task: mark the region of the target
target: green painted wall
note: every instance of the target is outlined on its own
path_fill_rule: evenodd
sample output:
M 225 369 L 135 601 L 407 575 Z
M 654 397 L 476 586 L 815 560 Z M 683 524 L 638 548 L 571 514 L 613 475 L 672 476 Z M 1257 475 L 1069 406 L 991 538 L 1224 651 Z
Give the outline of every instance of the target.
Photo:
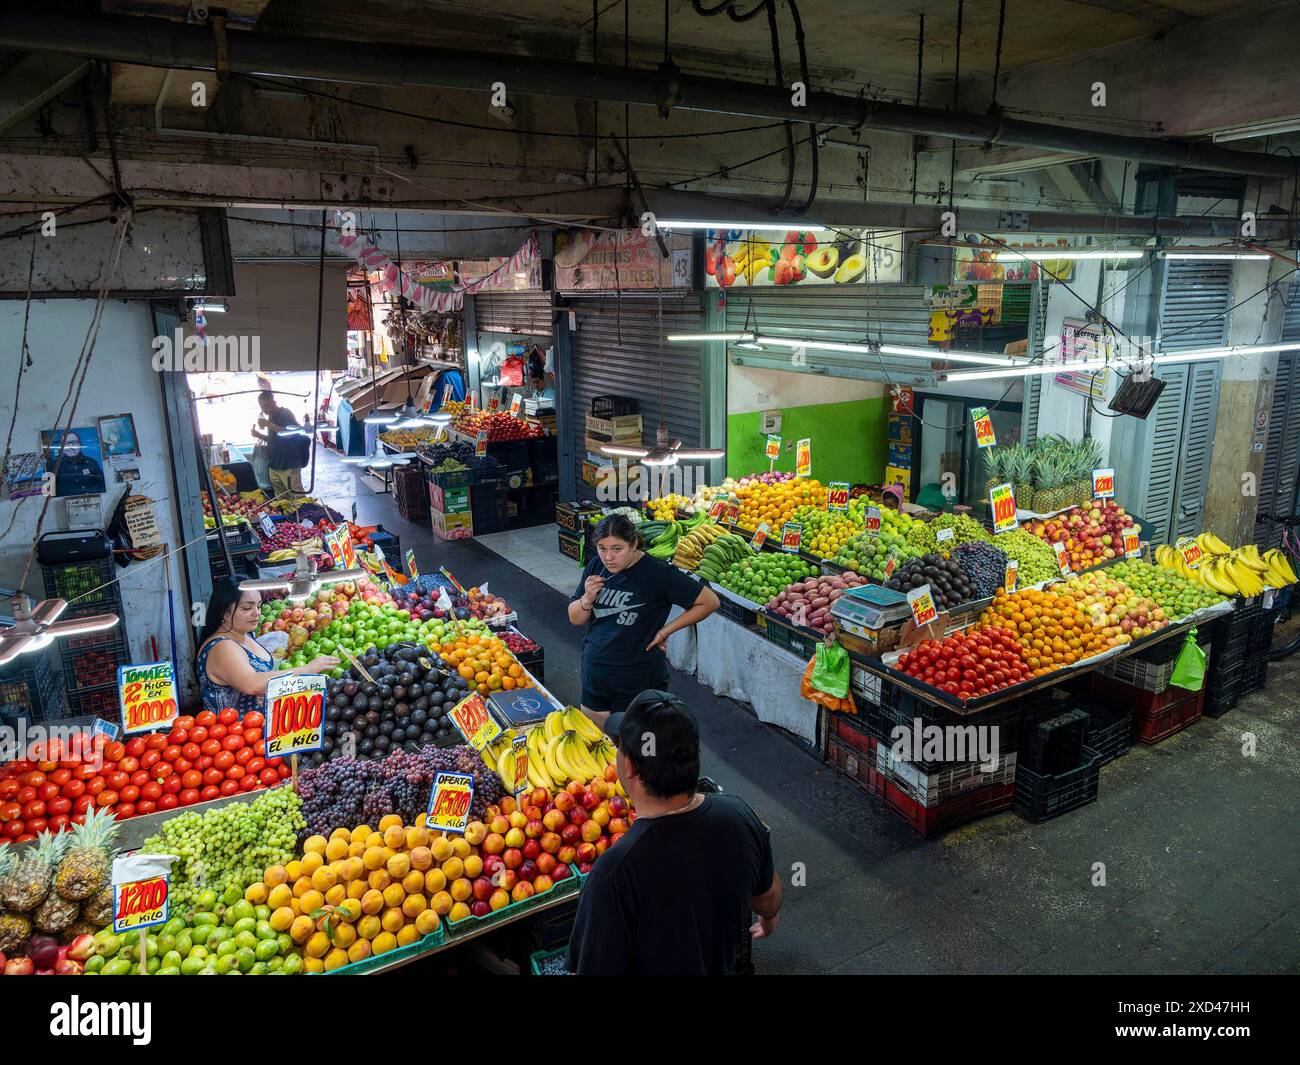
M 848 402 L 782 408 L 782 453 L 775 466 L 776 471 L 794 471 L 795 443 L 807 436 L 812 442 L 812 475 L 821 482 L 878 483 L 883 479 L 887 447 L 887 422 L 889 405 L 887 396 Z M 761 412 L 728 415 L 727 472 L 733 478 L 767 470 L 768 462 L 764 453 L 766 437 L 761 431 Z

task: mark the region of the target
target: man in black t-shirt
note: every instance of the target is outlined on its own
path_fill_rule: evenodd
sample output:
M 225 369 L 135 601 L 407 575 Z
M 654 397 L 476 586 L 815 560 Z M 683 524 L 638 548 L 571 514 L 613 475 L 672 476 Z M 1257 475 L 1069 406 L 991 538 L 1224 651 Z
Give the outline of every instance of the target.
M 699 772 L 699 729 L 693 714 L 680 699 L 665 691 L 641 692 L 624 713 L 611 714 L 604 728 L 618 746 L 618 774 L 637 813 L 630 829 L 598 859 L 584 885 L 569 947 L 568 967 L 579 975 L 703 975 L 731 973 L 743 936 L 765 937 L 775 931 L 783 893 L 766 828 L 745 802 L 729 795 L 695 793 Z M 760 919 L 750 928 L 751 911 Z
M 299 434 L 280 436 L 281 430 L 298 426 L 298 421 L 288 409 L 277 404 L 274 393 L 265 389 L 259 394 L 258 403 L 263 415 L 257 426 L 265 426 L 266 433 L 255 427 L 251 435 L 267 443 L 268 449 L 268 464 L 273 495 L 277 497 L 304 493 L 300 469 L 307 463 L 303 453 L 309 451 L 310 443 L 307 437 Z

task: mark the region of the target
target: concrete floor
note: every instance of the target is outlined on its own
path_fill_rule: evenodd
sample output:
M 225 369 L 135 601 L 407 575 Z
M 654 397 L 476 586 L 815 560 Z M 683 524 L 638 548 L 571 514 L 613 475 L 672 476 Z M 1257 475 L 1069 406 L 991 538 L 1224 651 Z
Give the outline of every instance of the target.
M 676 672 L 671 683 L 702 719 L 704 772 L 750 803 L 771 828 L 778 867 L 788 885 L 778 934 L 754 948 L 756 968 L 763 973 L 1300 973 L 1300 761 L 1299 752 L 1300 656 L 1270 667 L 1268 686 L 1216 721 L 1204 720 L 1155 747 L 1140 746 L 1102 770 L 1099 801 L 1054 821 L 1034 826 L 1009 812 L 930 840 L 921 842 L 905 825 L 796 741 L 759 723 L 742 704 L 721 698 Z M 362 522 L 381 522 L 415 552 L 421 571 L 445 565 L 464 583 L 489 581 L 520 613 L 520 627 L 546 649 L 546 684 L 559 698 L 576 701 L 580 638 L 564 614 L 566 597 L 538 577 L 541 572 L 562 587 L 561 570 L 536 554 L 544 533 L 492 541 L 515 566 L 476 541 L 443 542 L 398 515 L 394 500 L 356 484 L 354 471 L 326 453 L 317 470 L 317 494 L 343 511 L 355 497 Z M 796 862 L 806 870 L 806 887 L 788 886 Z M 1093 886 L 1095 864 L 1104 864 L 1106 886 Z M 1246 733 L 1256 738 L 1253 758 L 1241 753 Z

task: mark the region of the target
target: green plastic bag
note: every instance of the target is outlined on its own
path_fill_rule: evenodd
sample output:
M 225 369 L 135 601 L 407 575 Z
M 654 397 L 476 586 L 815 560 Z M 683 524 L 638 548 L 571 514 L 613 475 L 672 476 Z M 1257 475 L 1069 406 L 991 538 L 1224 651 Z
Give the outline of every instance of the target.
M 1192 691 L 1200 691 L 1203 685 L 1206 663 L 1206 655 L 1196 642 L 1197 629 L 1193 628 L 1188 633 L 1175 663 L 1170 683 L 1176 686 Z
M 824 643 L 817 644 L 811 681 L 813 686 L 819 690 L 840 699 L 847 697 L 850 680 L 850 663 L 847 651 L 837 643 L 830 644 Z

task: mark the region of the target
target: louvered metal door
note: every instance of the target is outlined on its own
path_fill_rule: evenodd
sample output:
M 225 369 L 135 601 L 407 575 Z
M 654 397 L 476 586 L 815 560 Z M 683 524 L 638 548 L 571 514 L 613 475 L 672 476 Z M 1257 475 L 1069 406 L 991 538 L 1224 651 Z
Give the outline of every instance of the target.
M 553 335 L 551 295 L 548 291 L 530 291 L 516 292 L 486 292 L 473 296 L 476 319 L 476 329 L 480 332 L 495 332 L 544 337 Z
M 1282 539 L 1282 527 L 1263 519 L 1286 517 L 1296 512 L 1297 477 L 1300 472 L 1300 352 L 1283 352 L 1278 355 L 1277 369 L 1270 407 L 1263 464 L 1260 480 L 1255 540 L 1262 546 L 1279 547 Z M 1285 341 L 1300 341 L 1300 280 L 1293 280 L 1287 295 L 1280 340 Z
M 585 423 L 593 397 L 612 394 L 637 399 L 643 421 L 644 441 L 652 444 L 660 417 L 660 329 L 656 296 L 623 296 L 617 307 L 614 298 L 585 294 L 565 304 L 576 311 L 576 330 L 571 333 L 573 426 L 578 485 L 581 490 L 581 465 L 585 454 Z M 663 382 L 663 418 L 670 437 L 679 438 L 685 447 L 698 447 L 701 439 L 700 381 L 700 349 L 696 344 L 673 344 L 663 341 L 662 346 Z M 665 296 L 663 300 L 663 333 L 700 331 L 702 327 L 700 296 Z
M 1160 350 L 1177 351 L 1221 345 L 1226 342 L 1229 326 L 1233 263 L 1189 260 L 1167 260 L 1160 319 Z
M 1165 368 L 1157 375 L 1167 383 L 1152 411 L 1143 424 L 1145 439 L 1140 441 L 1136 454 L 1150 456 L 1146 462 L 1144 490 L 1137 505 L 1137 511 L 1144 520 L 1143 537 L 1154 543 L 1170 542 L 1185 413 L 1188 366 Z
M 1188 379 L 1179 457 L 1172 539 L 1182 536 L 1195 536 L 1203 530 L 1203 516 L 1219 399 L 1219 385 L 1222 364 L 1218 361 L 1189 364 L 1186 368 Z
M 1041 359 L 1044 350 L 1048 300 L 1050 291 L 1049 282 L 1037 280 L 1032 285 L 1029 319 L 1028 356 L 1032 359 Z M 1021 443 L 1026 446 L 1034 442 L 1037 436 L 1043 375 L 1032 375 L 1024 378 L 1022 416 Z

